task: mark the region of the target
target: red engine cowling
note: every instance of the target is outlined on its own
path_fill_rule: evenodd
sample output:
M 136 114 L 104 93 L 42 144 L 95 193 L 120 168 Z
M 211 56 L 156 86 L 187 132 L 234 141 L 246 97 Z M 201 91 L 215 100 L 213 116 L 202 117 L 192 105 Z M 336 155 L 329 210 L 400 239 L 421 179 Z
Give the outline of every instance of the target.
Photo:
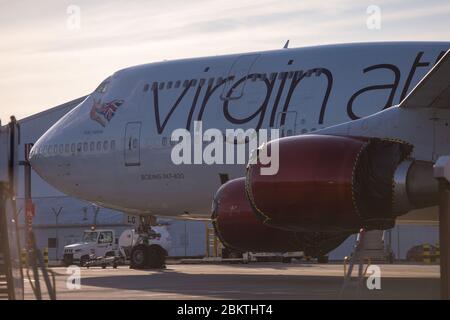
M 260 169 L 265 166 L 258 161 L 254 164 L 249 164 L 246 177 L 246 192 L 252 208 L 267 225 L 298 231 L 313 231 L 332 232 L 345 231 L 356 232 L 362 227 L 369 229 L 385 229 L 393 226 L 396 216 L 392 213 L 393 193 L 393 176 L 398 165 L 412 150 L 412 146 L 400 142 L 377 139 L 320 135 L 305 135 L 283 138 L 271 142 L 265 146 L 271 150 L 273 143 L 278 143 L 279 151 L 279 171 L 274 175 L 262 175 Z
M 315 257 L 325 254 L 336 247 L 348 237 L 349 233 L 330 234 L 312 233 L 314 232 L 302 233 L 278 229 L 265 225 L 261 219 L 254 213 L 245 194 L 245 178 L 240 178 L 228 182 L 221 187 L 217 192 L 214 198 L 212 219 L 216 234 L 224 245 L 228 248 L 244 252 L 248 251 L 255 252 L 278 252 L 303 251 L 308 255 Z

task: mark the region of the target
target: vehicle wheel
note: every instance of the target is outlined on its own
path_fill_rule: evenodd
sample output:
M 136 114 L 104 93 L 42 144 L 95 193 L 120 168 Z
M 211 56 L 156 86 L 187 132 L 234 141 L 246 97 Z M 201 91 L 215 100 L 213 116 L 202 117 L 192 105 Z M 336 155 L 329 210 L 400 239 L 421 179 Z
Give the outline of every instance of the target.
M 106 269 L 106 264 L 102 264 L 101 268 L 102 266 L 102 269 Z
M 132 249 L 130 256 L 130 268 L 135 269 L 144 269 L 147 265 L 149 255 L 148 254 L 147 249 L 148 249 L 146 245 L 142 244 L 135 246 Z
M 63 262 L 65 267 L 70 267 L 68 266 L 73 265 L 73 256 L 71 255 L 65 254 L 63 258 Z
M 86 256 L 82 256 L 80 259 L 80 266 L 83 267 L 84 267 L 89 260 L 89 256 L 85 255 Z
M 147 248 L 148 263 L 148 267 L 152 269 L 160 269 L 164 268 L 165 264 L 166 252 L 163 248 L 157 245 L 152 245 Z
M 327 264 L 329 259 L 328 260 L 328 256 L 320 256 L 317 258 L 317 262 L 321 264 Z
M 283 263 L 291 263 L 292 259 L 291 257 L 283 257 L 282 260 Z

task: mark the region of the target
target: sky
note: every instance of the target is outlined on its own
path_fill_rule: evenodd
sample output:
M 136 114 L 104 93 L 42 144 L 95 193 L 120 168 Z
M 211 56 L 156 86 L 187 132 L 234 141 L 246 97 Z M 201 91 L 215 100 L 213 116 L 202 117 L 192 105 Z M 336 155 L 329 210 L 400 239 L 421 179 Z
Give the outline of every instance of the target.
M 228 0 L 224 1 L 208 0 L 58 0 L 22 1 L 0 0 L 0 92 L 1 96 L 0 117 L 4 125 L 12 114 L 20 119 L 85 95 L 93 91 L 102 80 L 121 68 L 161 60 L 276 49 L 281 48 L 289 38 L 291 47 L 299 47 L 324 44 L 355 42 L 408 40 L 437 40 L 450 41 L 450 1 L 446 0 L 357 0 Z

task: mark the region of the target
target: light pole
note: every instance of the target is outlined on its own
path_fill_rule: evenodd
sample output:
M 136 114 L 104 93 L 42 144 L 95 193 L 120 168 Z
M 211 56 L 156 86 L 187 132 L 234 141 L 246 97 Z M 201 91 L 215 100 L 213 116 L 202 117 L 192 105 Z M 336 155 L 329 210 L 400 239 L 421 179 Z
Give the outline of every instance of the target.
M 94 214 L 94 218 L 93 225 L 96 230 L 97 227 L 97 216 L 99 212 L 100 209 L 101 208 L 95 205 L 92 206 Z
M 439 218 L 440 264 L 441 294 L 441 299 L 447 300 L 450 299 L 450 234 L 449 236 L 450 228 L 450 156 L 440 156 L 434 166 L 434 176 L 439 182 Z
M 83 221 L 87 221 L 88 220 L 87 217 L 87 212 L 88 208 L 87 207 L 83 207 L 82 209 L 83 213 Z
M 61 207 L 57 210 L 54 208 L 52 208 L 52 210 L 55 216 L 55 220 L 56 226 L 55 224 L 56 230 L 56 260 L 59 260 L 59 240 L 58 223 L 58 219 L 60 214 L 61 214 L 63 207 Z

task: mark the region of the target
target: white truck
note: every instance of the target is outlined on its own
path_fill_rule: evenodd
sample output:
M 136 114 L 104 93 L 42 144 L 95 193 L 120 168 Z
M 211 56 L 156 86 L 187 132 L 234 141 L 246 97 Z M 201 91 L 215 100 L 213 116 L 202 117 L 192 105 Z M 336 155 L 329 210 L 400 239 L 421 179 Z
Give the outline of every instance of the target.
M 114 257 L 121 258 L 125 261 L 129 259 L 133 251 L 133 247 L 137 244 L 137 240 L 138 236 L 135 230 L 129 229 L 123 232 L 120 238 L 116 238 L 114 230 L 108 229 L 85 230 L 81 242 L 68 245 L 64 247 L 63 263 L 67 266 L 75 264 L 82 266 L 88 265 L 89 262 L 103 258 Z M 171 244 L 170 235 L 165 227 L 152 227 L 158 236 L 152 239 L 149 245 L 156 254 L 151 255 L 155 261 L 152 265 L 155 267 L 162 267 Z

